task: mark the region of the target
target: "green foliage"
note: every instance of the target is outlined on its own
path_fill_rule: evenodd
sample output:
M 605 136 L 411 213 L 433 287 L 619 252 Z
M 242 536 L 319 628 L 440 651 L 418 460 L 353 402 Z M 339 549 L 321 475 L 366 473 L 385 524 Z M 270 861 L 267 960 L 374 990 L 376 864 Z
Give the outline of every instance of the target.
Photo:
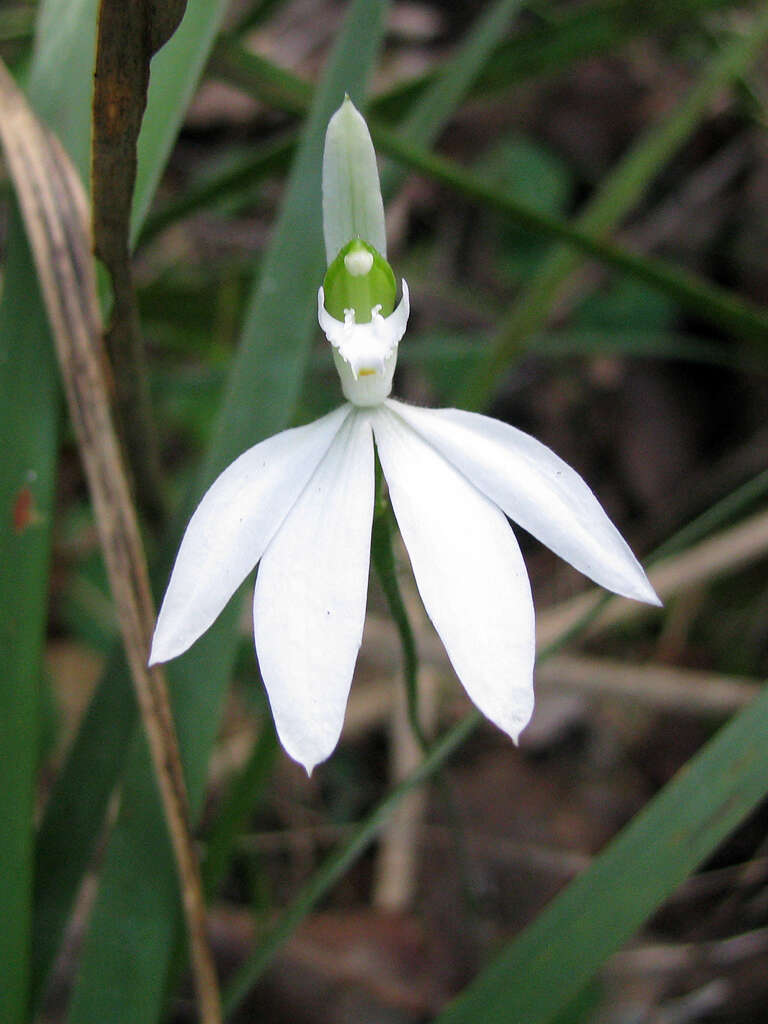
M 48 586 L 48 559 L 52 533 L 59 408 L 56 366 L 32 257 L 26 243 L 19 215 L 14 211 L 9 220 L 0 317 L 0 435 L 5 455 L 0 484 L 0 556 L 4 570 L 0 574 L 0 678 L 0 766 L 4 783 L 0 789 L 0 821 L 4 823 L 0 848 L 0 1019 L 11 1024 L 23 1024 L 29 1013 L 29 986 L 35 969 L 32 957 L 33 828 L 40 721 L 39 692 Z M 36 51 L 28 72 L 27 90 L 38 114 L 55 128 L 82 173 L 87 170 L 90 131 L 88 115 L 89 77 L 68 75 L 72 62 L 85 70 L 92 66 L 94 3 L 90 0 L 69 4 L 48 0 L 40 5 Z
M 454 209 L 448 232 L 440 236 L 411 195 L 420 229 L 401 233 L 395 266 L 413 285 L 415 324 L 400 352 L 402 373 L 444 401 L 486 407 L 520 357 L 530 366 L 568 358 L 567 369 L 595 356 L 715 365 L 758 381 L 767 374 L 768 314 L 745 297 L 685 268 L 614 242 L 611 234 L 644 202 L 731 85 L 742 89 L 753 117 L 759 101 L 747 78 L 768 37 L 768 15 L 759 7 L 741 12 L 742 23 L 705 16 L 737 6 L 724 0 L 679 0 L 648 4 L 642 20 L 629 0 L 543 5 L 519 20 L 520 0 L 488 4 L 451 54 L 430 70 L 373 97 L 368 105 L 387 195 L 394 200 L 409 173 L 419 172 Z M 237 25 L 220 35 L 225 0 L 190 0 L 182 26 L 152 62 L 148 105 L 142 125 L 130 234 L 142 247 L 138 313 L 152 357 L 149 384 L 171 471 L 165 485 L 176 514 L 157 537 L 148 533 L 156 592 L 161 593 L 189 512 L 215 476 L 246 448 L 339 402 L 327 352 L 313 361 L 316 291 L 325 269 L 320 218 L 320 168 L 324 127 L 346 91 L 362 108 L 379 49 L 388 4 L 353 0 L 322 77 L 315 85 L 245 49 L 246 31 L 278 14 L 273 0 L 247 5 Z M 57 628 L 105 655 L 105 669 L 74 740 L 51 783 L 37 832 L 39 768 L 58 716 L 41 684 L 57 459 L 64 450 L 66 488 L 57 532 L 62 545 L 91 526 L 83 497 L 71 495 L 72 438 L 60 439 L 57 373 L 33 263 L 14 207 L 8 217 L 0 308 L 0 567 L 0 1021 L 26 1024 L 40 1008 L 76 897 L 102 836 L 110 798 L 121 787 L 68 1011 L 69 1024 L 154 1024 L 162 1019 L 185 957 L 178 882 L 127 668 L 119 650 L 99 552 L 75 552 L 55 587 Z M 594 978 L 603 964 L 767 793 L 768 698 L 764 695 L 725 726 L 566 889 L 439 1017 L 440 1024 L 495 1020 L 527 1024 L 591 1020 L 603 995 Z M 668 43 L 677 61 L 695 56 L 702 64 L 696 84 L 634 143 L 596 186 L 578 218 L 570 215 L 586 184 L 570 160 L 525 129 L 503 129 L 467 166 L 431 150 L 463 151 L 444 128 L 473 119 L 472 102 L 525 100 L 522 84 L 563 75 L 584 57 L 619 53 L 628 42 L 653 31 Z M 96 0 L 43 0 L 38 7 L 34 44 L 17 64 L 38 114 L 53 127 L 87 182 L 90 144 L 90 81 L 97 8 Z M 389 792 L 361 802 L 345 791 L 343 806 L 361 815 L 264 934 L 226 992 L 228 1010 L 238 1008 L 291 934 L 371 846 L 404 797 L 436 774 L 479 725 L 472 713 L 427 748 L 420 766 Z M 168 670 L 194 820 L 203 808 L 209 766 L 230 682 L 238 672 L 237 598 L 207 635 Z M 283 131 L 252 146 L 230 141 L 152 209 L 164 169 L 209 62 L 214 71 L 291 120 Z M 269 720 L 205 829 L 204 876 L 208 899 L 214 899 L 257 806 L 266 802 L 279 751 Z M 216 225 L 244 212 L 272 222 L 269 243 L 196 263 L 167 229 L 203 212 Z M 375 525 L 374 556 L 402 642 L 414 722 L 418 649 L 397 583 L 390 522 L 382 505 Z M 712 509 L 673 543 L 678 551 L 765 503 L 765 474 Z M 723 592 L 731 603 L 720 617 L 725 637 L 742 628 L 740 595 Z M 754 673 L 758 643 L 751 641 L 728 663 Z M 0 21 L 0 43 L 30 41 L 11 18 Z M 485 266 L 463 244 L 464 232 L 483 239 Z M 578 275 L 588 257 L 600 262 L 600 275 L 585 283 Z M 430 298 L 443 316 L 419 334 L 419 317 L 431 317 Z M 353 299 L 329 296 L 339 310 Z
M 3 609 L 0 631 L 0 812 L 0 921 L 0 1020 L 20 1024 L 26 1019 L 30 965 L 33 868 L 33 824 L 39 736 L 39 692 L 46 613 L 48 561 L 54 505 L 53 496 L 58 413 L 56 370 L 31 256 L 25 242 L 19 214 L 13 211 L 8 238 L 14 256 L 6 262 L 3 300 L 0 306 L 0 442 L 5 453 L 0 478 L 0 507 L 4 512 L 0 532 L 0 605 Z
M 545 1024 L 586 984 L 609 955 L 630 937 L 666 896 L 693 871 L 765 795 L 768 760 L 764 739 L 768 721 L 768 691 L 717 735 L 606 849 L 596 862 L 563 892 L 514 943 L 497 958 L 453 1005 L 439 1017 L 439 1024 L 468 1024 L 479 1019 Z

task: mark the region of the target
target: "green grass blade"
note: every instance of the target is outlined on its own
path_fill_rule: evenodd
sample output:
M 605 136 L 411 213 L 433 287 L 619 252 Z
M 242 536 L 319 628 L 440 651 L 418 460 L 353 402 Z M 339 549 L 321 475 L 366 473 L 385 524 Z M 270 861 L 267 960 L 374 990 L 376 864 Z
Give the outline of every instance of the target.
M 55 786 L 37 837 L 34 930 L 34 961 L 32 983 L 33 1006 L 39 1002 L 79 885 L 99 835 L 108 800 L 123 765 L 136 722 L 136 708 L 122 655 L 115 656 Z M 90 75 L 72 75 L 71 66 L 84 67 L 93 60 L 97 0 L 54 0 L 42 9 L 36 61 L 30 73 L 30 94 L 42 93 L 39 110 L 59 131 L 58 116 L 73 138 L 61 137 L 87 180 L 90 157 Z M 146 202 L 162 170 L 175 131 L 183 118 L 184 108 L 174 110 L 173 103 L 185 102 L 192 87 L 191 69 L 204 66 L 223 6 L 191 0 L 184 22 L 183 53 L 177 43 L 169 58 L 165 49 L 153 60 L 153 76 L 160 57 L 179 75 L 173 83 L 163 79 L 164 90 L 150 89 L 148 116 L 156 121 L 155 129 L 142 139 L 138 175 Z M 68 102 L 64 89 L 71 83 L 73 91 Z M 73 115 L 79 108 L 80 121 Z
M 38 1006 L 79 886 L 102 829 L 106 806 L 114 788 L 119 768 L 124 763 L 133 735 L 138 715 L 131 678 L 121 653 L 114 658 L 106 673 L 107 684 L 100 687 L 92 699 L 67 759 L 66 770 L 56 778 L 38 834 L 36 847 L 33 943 L 32 1006 Z
M 665 163 L 692 133 L 720 91 L 749 68 L 760 53 L 768 37 L 768 11 L 764 7 L 756 16 L 747 33 L 732 42 L 712 59 L 698 82 L 664 122 L 646 133 L 602 184 L 578 222 L 579 229 L 589 236 L 600 238 L 613 229 L 637 202 L 648 185 Z M 558 248 L 546 260 L 499 330 L 486 366 L 468 382 L 464 402 L 471 407 L 480 408 L 486 405 L 504 368 L 516 358 L 525 339 L 543 326 L 565 280 L 584 258 L 571 248 Z M 670 274 L 669 278 L 685 288 L 691 277 L 678 271 Z M 705 296 L 700 294 L 698 304 L 706 315 Z
M 577 328 L 534 335 L 524 343 L 526 352 L 534 352 L 537 358 L 607 355 L 614 355 L 719 366 L 751 374 L 768 375 L 768 363 L 756 350 L 742 346 L 727 345 L 685 334 L 647 330 L 627 330 Z M 487 332 L 467 332 L 423 334 L 410 346 L 399 353 L 398 365 L 418 365 L 445 369 L 447 378 L 453 381 L 460 380 L 468 373 L 478 368 L 483 363 L 483 348 L 488 342 Z M 319 357 L 314 365 L 318 370 L 326 368 Z
M 411 168 L 419 171 L 470 199 L 496 210 L 531 232 L 569 243 L 568 250 L 557 250 L 569 264 L 580 259 L 569 250 L 597 258 L 605 264 L 650 285 L 682 306 L 743 337 L 768 343 L 768 312 L 686 270 L 677 267 L 664 260 L 637 254 L 610 242 L 591 229 L 541 212 L 516 200 L 500 189 L 488 185 L 476 175 L 460 168 L 453 162 L 417 146 L 396 132 L 371 121 L 369 126 L 378 153 L 394 158 Z M 251 55 L 241 51 L 235 60 L 227 62 L 225 71 L 237 64 L 237 71 L 231 80 L 257 97 L 261 97 L 265 59 L 253 60 Z M 472 386 L 478 393 L 474 400 L 468 394 L 466 402 L 478 404 L 498 370 L 490 370 L 487 362 L 475 375 Z M 523 346 L 539 323 L 530 313 L 515 312 L 527 329 L 515 328 L 515 346 Z M 293 95 L 295 78 L 289 72 L 269 66 L 272 83 L 279 78 L 285 80 L 285 90 Z M 537 277 L 525 296 L 525 311 L 544 289 Z M 634 165 L 635 176 L 639 174 L 644 159 Z M 292 109 L 293 99 L 282 103 L 284 109 Z
M 504 34 L 521 5 L 521 0 L 499 0 L 480 16 L 456 55 L 438 73 L 397 129 L 399 136 L 417 142 L 425 149 L 431 148 L 456 107 L 460 103 L 481 71 L 498 40 Z M 404 167 L 390 163 L 382 170 L 381 187 L 385 199 L 394 194 L 405 176 Z
M 270 777 L 279 748 L 275 731 L 271 720 L 265 719 L 264 725 L 245 766 L 232 783 L 214 826 L 207 838 L 203 874 L 206 892 L 212 895 L 225 874 L 234 843 L 247 824 L 256 804 L 262 797 L 266 781 Z
M 591 867 L 554 900 L 547 910 L 438 1018 L 439 1024 L 474 1024 L 479 1020 L 509 1021 L 518 1024 L 545 1024 L 583 988 L 610 954 L 620 947 L 661 903 L 751 811 L 768 790 L 768 747 L 764 741 L 768 724 L 768 690 L 717 734 L 619 835 Z
M 135 732 L 121 791 L 120 813 L 111 834 L 99 892 L 91 918 L 68 1020 L 139 1024 L 160 1018 L 174 930 L 182 926 L 177 877 L 143 731 Z M 208 754 L 218 729 L 218 712 L 227 684 L 221 677 L 219 646 L 233 627 L 230 616 L 224 615 L 196 649 L 195 671 L 169 673 L 177 729 L 185 765 L 187 786 L 192 806 L 199 808 L 203 792 Z M 207 686 L 200 682 L 204 672 Z
M 189 187 L 185 193 L 150 213 L 139 235 L 138 244 L 144 245 L 167 227 L 190 214 L 213 204 L 222 198 L 229 197 L 243 191 L 252 191 L 257 184 L 268 176 L 286 170 L 293 153 L 295 138 L 291 137 L 257 147 L 248 157 L 241 158 L 232 165 Z
M 313 86 L 309 81 L 296 75 L 257 53 L 246 49 L 236 40 L 230 37 L 223 37 L 217 44 L 212 60 L 212 69 L 216 74 L 241 84 L 248 90 L 255 86 L 258 90 L 258 98 L 264 103 L 295 115 L 303 115 L 310 106 L 313 96 Z
M 9 221 L 0 316 L 0 441 L 4 453 L 0 489 L 0 507 L 7 510 L 0 526 L 0 607 L 2 614 L 0 633 L 0 820 L 4 824 L 0 840 L 0 1019 L 13 1024 L 27 1020 L 32 967 L 33 818 L 38 747 L 38 695 L 47 602 L 49 557 L 58 431 L 58 374 L 34 265 L 18 214 L 14 211 Z M 27 90 L 38 114 L 56 129 L 82 173 L 88 167 L 90 92 L 90 76 L 71 76 L 71 61 L 86 70 L 93 57 L 93 0 L 50 0 L 39 7 L 35 49 L 27 78 Z
M 247 446 L 289 423 L 299 392 L 315 322 L 315 290 L 324 266 L 320 213 L 320 168 L 326 122 L 346 91 L 359 98 L 363 94 L 365 79 L 376 55 L 385 4 L 357 1 L 350 8 L 344 28 L 316 98 L 294 164 L 280 219 L 253 295 L 215 436 L 198 484 L 197 497 L 205 483 Z M 171 857 L 143 743 L 132 751 L 119 818 L 113 834 L 70 1011 L 70 1024 L 139 1023 L 158 1019 L 178 915 L 178 895 Z M 234 654 L 237 605 L 234 601 L 195 649 L 170 667 L 176 721 L 193 808 L 201 804 L 207 763 Z
M 606 53 L 615 54 L 631 41 L 680 24 L 689 25 L 692 20 L 707 12 L 735 6 L 735 0 L 678 0 L 645 4 L 639 18 L 637 0 L 600 0 L 600 2 L 566 7 L 552 12 L 546 19 L 525 28 L 495 48 L 472 90 L 474 95 L 496 92 L 535 78 L 561 73 L 578 62 Z M 397 121 L 430 85 L 439 72 L 430 71 L 395 86 L 374 100 L 370 109 L 386 120 Z
M 4 511 L 0 529 L 0 754 L 0 1018 L 6 1024 L 23 1024 L 27 1019 L 30 966 L 33 872 L 33 835 L 38 747 L 38 697 L 47 606 L 47 577 L 53 509 L 57 430 L 59 408 L 57 372 L 33 264 L 17 209 L 12 212 L 7 239 L 10 252 L 5 271 L 0 316 L 0 446 L 3 453 L 3 468 L 0 474 L 0 506 Z
M 94 58 L 97 0 L 43 0 L 39 7 L 34 50 L 27 85 L 27 92 L 37 114 L 54 130 L 75 164 L 87 189 L 89 178 L 91 138 L 91 98 Z
M 572 255 L 572 249 L 583 255 L 593 256 L 603 263 L 650 285 L 679 304 L 746 338 L 768 342 L 768 312 L 705 280 L 664 260 L 636 254 L 618 245 L 606 241 L 588 229 L 540 212 L 516 201 L 498 189 L 487 185 L 475 175 L 464 171 L 452 162 L 418 148 L 399 138 L 394 132 L 372 125 L 371 133 L 378 151 L 391 155 L 469 198 L 507 215 L 512 221 L 534 232 L 569 242 L 568 250 L 562 250 L 563 265 L 567 256 L 570 272 L 572 260 L 578 263 L 580 255 Z M 537 276 L 515 313 L 515 345 L 522 347 L 530 335 L 544 321 L 528 312 L 528 303 L 539 302 L 544 305 L 542 296 L 546 293 L 548 310 L 553 300 Z M 525 309 L 525 332 L 517 324 L 517 318 L 522 322 Z M 558 276 L 557 288 L 563 279 Z
M 374 808 L 358 826 L 350 838 L 340 844 L 315 873 L 295 902 L 285 910 L 279 919 L 232 981 L 225 992 L 225 1005 L 230 1012 L 238 1006 L 271 962 L 280 947 L 375 838 L 402 797 L 437 772 L 445 762 L 470 736 L 483 719 L 480 713 L 474 710 L 433 744 L 421 764 Z M 768 472 L 764 472 L 735 490 L 675 534 L 655 552 L 649 561 L 674 554 L 695 543 L 738 515 L 766 493 L 768 486 Z M 593 621 L 598 610 L 612 599 L 607 593 L 597 604 L 588 610 L 581 619 L 537 654 L 540 663 L 559 651 L 568 640 L 575 637 Z M 513 1016 L 508 1019 L 515 1024 L 525 1024 Z M 479 1016 L 477 1021 L 495 1018 Z M 583 987 L 582 983 L 575 986 L 576 992 Z
M 229 1015 L 237 1008 L 272 960 L 278 950 L 304 919 L 376 837 L 385 825 L 403 797 L 432 776 L 464 742 L 481 721 L 477 712 L 470 714 L 434 743 L 420 765 L 384 798 L 355 830 L 352 836 L 327 858 L 304 889 L 286 911 L 231 982 L 224 994 L 225 1009 Z
M 138 165 L 133 205 L 131 238 L 134 245 L 145 219 L 170 152 L 213 46 L 223 17 L 228 5 L 227 0 L 188 0 L 185 15 L 179 27 L 169 41 L 153 58 L 147 106 L 138 143 Z
M 497 90 L 550 71 L 559 72 L 579 60 L 612 51 L 636 37 L 683 22 L 707 12 L 734 5 L 735 0 L 680 0 L 650 5 L 642 19 L 637 18 L 636 0 L 607 0 L 555 14 L 547 24 L 522 30 L 493 50 L 470 90 L 472 94 L 489 90 Z M 219 39 L 212 58 L 213 69 L 257 95 L 263 102 L 294 113 L 302 113 L 311 99 L 311 85 L 259 56 L 244 50 L 236 43 L 236 33 L 227 39 Z M 225 171 L 150 217 L 142 233 L 141 242 L 146 241 L 172 222 L 222 196 L 234 194 L 258 180 L 263 171 L 262 159 L 257 156 L 243 162 L 239 168 Z M 398 122 L 440 77 L 442 68 L 407 80 L 373 97 L 369 104 L 369 113 L 385 122 Z M 293 140 L 288 138 L 280 145 L 285 147 L 278 160 L 287 159 Z

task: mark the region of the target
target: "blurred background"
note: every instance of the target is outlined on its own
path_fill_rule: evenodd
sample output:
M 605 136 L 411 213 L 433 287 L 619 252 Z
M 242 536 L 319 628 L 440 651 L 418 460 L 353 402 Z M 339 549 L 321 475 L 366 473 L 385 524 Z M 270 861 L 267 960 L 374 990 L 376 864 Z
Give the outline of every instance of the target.
M 412 318 L 401 348 L 394 393 L 417 404 L 472 404 L 537 436 L 582 474 L 643 561 L 705 512 L 715 518 L 672 548 L 663 612 L 637 605 L 598 621 L 537 669 L 537 711 L 518 748 L 485 722 L 435 778 L 400 802 L 391 823 L 298 927 L 232 1020 L 303 1024 L 410 1024 L 431 1019 L 583 869 L 735 712 L 748 704 L 768 672 L 767 457 L 768 350 L 765 331 L 728 322 L 638 275 L 559 247 L 546 218 L 571 224 L 724 289 L 747 309 L 768 303 L 768 66 L 764 42 L 738 72 L 690 105 L 723 51 L 753 30 L 763 5 L 711 0 L 639 3 L 625 0 L 539 0 L 522 4 L 444 126 L 436 126 L 436 151 L 487 194 L 390 162 L 379 144 L 382 170 L 394 176 L 387 212 L 390 263 L 411 287 Z M 308 99 L 340 28 L 347 5 L 331 0 L 237 0 L 230 5 L 143 227 L 133 263 L 163 484 L 169 508 L 178 509 L 211 435 L 255 278 L 280 211 L 293 143 Z M 235 670 L 206 774 L 204 806 L 197 836 L 203 849 L 220 834 L 223 811 L 235 816 L 212 893 L 210 916 L 215 958 L 225 978 L 242 964 L 277 913 L 296 899 L 325 857 L 421 758 L 405 715 L 399 639 L 372 577 L 368 621 L 340 747 L 310 778 L 276 747 L 253 648 L 247 598 L 243 606 Z M 760 804 L 603 969 L 563 1021 L 750 1024 L 763 1019 L 768 993 L 768 808 Z M 37 811 L 42 816 L 106 665 L 118 631 L 75 438 L 65 424 L 56 487 L 42 695 L 43 718 Z M 390 130 L 458 53 L 487 4 L 393 2 L 370 86 L 372 123 Z M 405 554 L 398 548 L 401 582 L 421 652 L 421 719 L 434 737 L 459 721 L 470 707 L 419 604 Z M 117 804 L 114 799 L 79 890 L 39 1019 L 63 1022 Z M 520 530 L 543 639 L 552 639 L 586 581 Z M 340 402 L 337 376 L 318 330 L 293 422 L 306 422 Z M 5 0 L 0 10 L 0 55 L 17 72 L 29 58 L 37 6 Z M 165 1021 L 193 1021 L 190 984 L 166 982 Z M 158 527 L 147 516 L 144 535 L 151 554 L 158 549 Z M 519 206 L 542 215 L 542 230 L 514 215 Z M 645 164 L 628 179 L 621 168 L 640 151 Z M 253 404 L 268 405 L 273 398 L 253 379 Z M 6 222 L 11 185 L 1 178 Z

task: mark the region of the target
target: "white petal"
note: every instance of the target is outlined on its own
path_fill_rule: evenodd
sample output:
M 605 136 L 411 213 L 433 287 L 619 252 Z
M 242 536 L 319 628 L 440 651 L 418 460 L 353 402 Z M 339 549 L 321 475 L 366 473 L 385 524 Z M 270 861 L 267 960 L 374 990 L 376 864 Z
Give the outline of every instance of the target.
M 149 664 L 166 661 L 182 653 L 208 629 L 259 559 L 317 467 L 350 411 L 346 405 L 306 426 L 285 431 L 261 442 L 238 457 L 216 480 L 204 496 L 192 517 L 184 535 L 157 621 Z
M 374 490 L 374 459 L 370 423 L 366 413 L 354 413 L 344 424 L 311 480 L 262 558 L 254 598 L 254 633 L 259 662 L 280 739 L 289 755 L 309 771 L 333 751 L 341 731 L 349 689 L 362 636 L 367 592 Z
M 529 435 L 509 425 L 488 417 L 455 409 L 429 410 L 389 401 L 389 407 L 445 457 L 512 519 L 581 572 L 609 590 L 630 598 L 653 604 L 661 604 L 641 566 L 582 478 L 551 450 Z
M 504 515 L 400 418 L 383 405 L 373 415 L 374 434 L 394 510 L 424 605 L 444 644 L 457 675 L 478 708 L 516 741 L 533 710 L 534 616 L 529 581 L 516 539 Z
M 323 222 L 327 261 L 331 263 L 341 248 L 354 238 L 358 237 L 367 242 L 386 258 L 386 241 L 384 213 L 375 153 L 366 122 L 347 96 L 342 105 L 329 121 L 324 148 L 322 186 L 323 204 Z

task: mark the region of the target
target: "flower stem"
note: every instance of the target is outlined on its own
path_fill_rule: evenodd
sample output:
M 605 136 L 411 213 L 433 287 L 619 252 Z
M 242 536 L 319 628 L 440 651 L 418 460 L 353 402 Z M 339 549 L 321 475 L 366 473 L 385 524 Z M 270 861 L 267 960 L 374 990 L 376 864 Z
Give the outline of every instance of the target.
M 387 492 L 383 473 L 377 459 L 376 464 L 376 494 L 372 546 L 373 561 L 393 619 L 399 631 L 403 654 L 408 716 L 410 726 L 423 755 L 428 755 L 430 745 L 423 728 L 419 712 L 419 693 L 418 678 L 419 668 L 417 644 L 398 582 L 393 543 L 397 527 Z M 462 892 L 469 908 L 475 910 L 477 904 L 471 879 L 470 860 L 457 804 L 448 779 L 439 768 L 435 773 L 435 779 L 450 824 L 456 862 L 458 867 Z
M 473 711 L 450 729 L 432 745 L 419 766 L 405 779 L 394 787 L 355 828 L 351 836 L 329 854 L 298 896 L 279 917 L 272 928 L 228 984 L 224 998 L 225 1011 L 228 1017 L 238 1008 L 283 944 L 301 922 L 365 850 L 380 832 L 404 797 L 432 776 L 465 741 L 480 724 L 482 717 L 479 712 Z
M 422 751 L 426 752 L 428 744 L 420 721 L 418 683 L 418 653 L 415 639 L 398 581 L 393 546 L 396 527 L 382 471 L 377 458 L 376 465 L 376 498 L 372 536 L 372 558 L 391 615 L 398 630 L 403 656 L 408 715 L 412 730 Z

